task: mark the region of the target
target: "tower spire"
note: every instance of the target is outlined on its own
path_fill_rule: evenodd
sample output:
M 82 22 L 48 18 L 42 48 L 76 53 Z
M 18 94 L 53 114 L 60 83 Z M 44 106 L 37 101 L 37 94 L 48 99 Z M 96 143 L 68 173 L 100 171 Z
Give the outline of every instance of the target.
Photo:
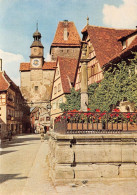
M 87 27 L 89 24 L 89 17 L 87 15 Z
M 36 27 L 36 31 L 38 31 L 38 22 L 37 20 Z

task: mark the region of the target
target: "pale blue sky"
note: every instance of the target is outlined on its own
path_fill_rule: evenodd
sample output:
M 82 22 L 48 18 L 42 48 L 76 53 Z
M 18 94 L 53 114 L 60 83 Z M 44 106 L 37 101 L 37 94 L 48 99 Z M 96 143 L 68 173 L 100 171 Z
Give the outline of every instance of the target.
M 46 57 L 48 53 L 55 34 L 58 22 L 67 19 L 74 22 L 81 37 L 81 33 L 82 28 L 86 25 L 86 18 L 88 14 L 90 21 L 90 25 L 102 26 L 120 28 L 134 28 L 137 24 L 137 19 L 136 15 L 137 7 L 137 0 L 0 0 L 0 56 L 3 60 L 3 67 L 9 75 L 18 85 L 19 77 L 19 64 L 23 61 L 28 62 L 30 53 L 30 46 L 33 40 L 32 35 L 36 29 L 36 23 L 38 20 L 39 26 L 39 30 L 42 35 L 42 43 L 44 47 L 44 56 Z M 128 18 L 125 16 L 128 14 Z M 129 9 L 129 13 L 127 13 Z

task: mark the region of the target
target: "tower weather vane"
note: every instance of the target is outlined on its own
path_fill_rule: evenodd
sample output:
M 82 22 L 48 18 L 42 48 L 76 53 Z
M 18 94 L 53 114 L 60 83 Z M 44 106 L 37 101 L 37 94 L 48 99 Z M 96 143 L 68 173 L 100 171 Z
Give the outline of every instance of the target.
M 89 24 L 89 17 L 87 15 L 87 27 Z

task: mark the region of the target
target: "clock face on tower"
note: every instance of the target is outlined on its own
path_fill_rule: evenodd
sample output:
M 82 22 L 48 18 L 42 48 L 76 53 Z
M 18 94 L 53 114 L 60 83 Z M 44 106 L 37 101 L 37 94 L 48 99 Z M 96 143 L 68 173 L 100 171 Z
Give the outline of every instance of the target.
M 40 59 L 35 58 L 35 59 L 32 60 L 32 64 L 34 67 L 38 67 L 40 64 Z

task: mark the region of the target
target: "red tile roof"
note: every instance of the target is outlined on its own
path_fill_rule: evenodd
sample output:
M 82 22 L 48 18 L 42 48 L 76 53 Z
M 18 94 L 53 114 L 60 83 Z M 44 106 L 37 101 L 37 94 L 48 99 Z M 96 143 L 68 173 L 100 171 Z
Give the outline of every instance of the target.
M 134 32 L 134 30 L 126 30 L 109 28 L 93 26 L 86 26 L 82 31 L 83 35 L 85 32 L 89 34 L 90 41 L 93 45 L 96 55 L 98 61 L 101 67 L 109 61 L 114 55 L 118 55 L 122 50 L 122 44 L 118 40 L 119 37 L 122 37 Z
M 11 86 L 14 88 L 19 89 L 19 88 L 10 78 L 6 73 L 5 71 L 1 72 L 0 73 L 0 91 L 4 91 L 8 89 L 10 85 Z
M 30 63 L 26 63 L 22 62 L 24 63 L 20 63 L 20 71 L 29 71 L 30 69 Z
M 8 89 L 10 84 L 8 82 L 5 78 L 4 76 L 4 72 L 0 72 L 0 91 L 4 91 Z
M 57 61 L 59 61 L 60 74 L 63 90 L 64 93 L 70 93 L 70 82 L 73 83 L 74 83 L 75 74 L 78 62 L 78 60 L 74 59 L 60 57 L 59 56 Z
M 54 70 L 56 67 L 56 62 L 44 62 L 44 64 L 42 68 L 44 70 Z M 20 71 L 27 71 L 31 70 L 30 65 L 30 63 L 21 63 L 20 66 Z
M 56 66 L 56 62 L 44 62 L 44 64 L 42 68 L 44 70 L 55 70 Z
M 67 26 L 66 27 L 64 21 L 60 22 L 59 22 L 55 35 L 54 39 L 51 45 L 51 47 L 54 46 L 80 46 L 80 43 L 81 39 L 76 28 L 74 23 L 72 22 L 68 22 Z M 64 28 L 67 28 L 68 36 L 68 40 L 64 40 Z

